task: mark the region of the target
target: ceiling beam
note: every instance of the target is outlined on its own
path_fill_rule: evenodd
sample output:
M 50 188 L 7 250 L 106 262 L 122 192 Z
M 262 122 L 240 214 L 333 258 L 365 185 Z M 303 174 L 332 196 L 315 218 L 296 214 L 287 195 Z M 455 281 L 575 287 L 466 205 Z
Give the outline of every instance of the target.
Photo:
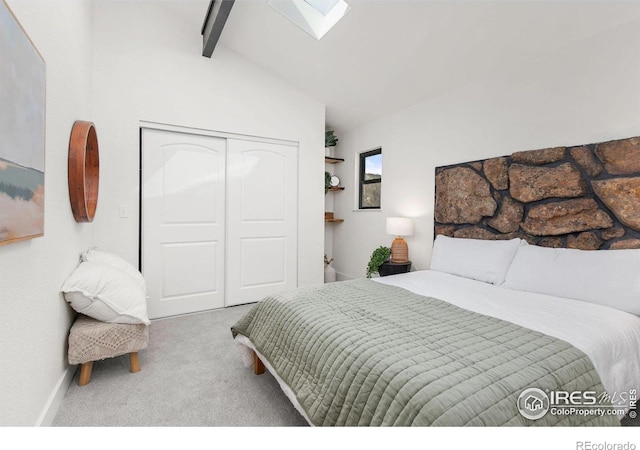
M 235 0 L 211 0 L 208 9 L 201 31 L 203 38 L 203 51 L 202 55 L 210 58 L 221 35 Z

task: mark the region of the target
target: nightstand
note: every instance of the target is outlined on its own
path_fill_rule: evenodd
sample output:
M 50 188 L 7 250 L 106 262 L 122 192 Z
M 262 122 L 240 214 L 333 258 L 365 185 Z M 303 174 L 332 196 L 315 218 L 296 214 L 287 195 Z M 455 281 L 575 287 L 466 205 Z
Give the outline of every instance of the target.
M 404 263 L 398 263 L 387 261 L 380 265 L 378 271 L 380 276 L 383 277 L 388 275 L 392 275 L 410 272 L 412 263 L 411 261 Z

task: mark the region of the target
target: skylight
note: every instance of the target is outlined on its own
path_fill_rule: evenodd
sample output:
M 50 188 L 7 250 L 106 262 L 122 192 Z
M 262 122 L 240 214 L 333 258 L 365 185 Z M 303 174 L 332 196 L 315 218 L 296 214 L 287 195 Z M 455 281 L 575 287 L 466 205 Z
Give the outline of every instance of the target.
M 340 20 L 342 19 L 351 8 L 344 0 L 269 0 L 268 4 L 306 32 L 319 40 Z
M 326 16 L 339 2 L 339 0 L 305 0 L 305 2 L 309 4 L 323 15 Z

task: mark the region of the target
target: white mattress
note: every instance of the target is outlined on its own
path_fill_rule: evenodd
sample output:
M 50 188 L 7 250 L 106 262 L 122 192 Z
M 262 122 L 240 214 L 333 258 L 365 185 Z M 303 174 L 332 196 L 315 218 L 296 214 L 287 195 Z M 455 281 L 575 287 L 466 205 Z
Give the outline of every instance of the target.
M 640 317 L 618 310 L 595 304 L 569 299 L 513 290 L 436 271 L 425 270 L 372 279 L 377 282 L 401 287 L 420 295 L 437 298 L 468 310 L 502 319 L 533 330 L 564 340 L 585 353 L 591 360 L 608 394 L 614 399 L 623 394 L 627 395 L 631 390 L 640 388 Z

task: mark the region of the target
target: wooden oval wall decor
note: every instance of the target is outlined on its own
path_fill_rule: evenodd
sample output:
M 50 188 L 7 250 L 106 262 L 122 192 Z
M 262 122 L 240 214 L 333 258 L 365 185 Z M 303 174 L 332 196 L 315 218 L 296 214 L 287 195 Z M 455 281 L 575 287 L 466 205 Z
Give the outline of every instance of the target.
M 97 134 L 93 123 L 86 121 L 76 121 L 73 126 L 70 139 L 68 161 L 68 179 L 70 200 L 73 213 L 76 222 L 91 222 L 94 217 L 97 205 L 99 181 L 99 152 Z

